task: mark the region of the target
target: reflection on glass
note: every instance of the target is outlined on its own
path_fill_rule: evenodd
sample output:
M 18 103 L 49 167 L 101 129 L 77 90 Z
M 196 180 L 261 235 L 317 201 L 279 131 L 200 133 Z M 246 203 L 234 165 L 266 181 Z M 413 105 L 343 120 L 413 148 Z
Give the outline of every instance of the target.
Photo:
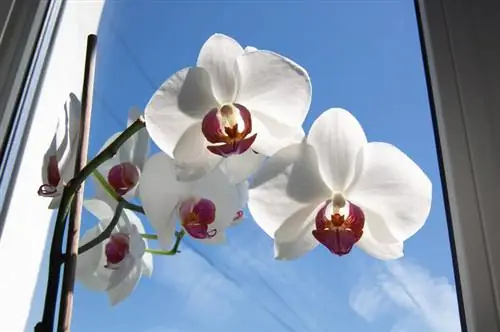
M 91 149 L 94 155 L 115 132 L 121 132 L 145 110 L 146 127 L 152 139 L 149 150 L 144 130 L 111 161 L 99 169 L 100 180 L 110 186 L 89 188 L 87 198 L 102 198 L 109 204 L 88 200 L 83 230 L 92 233 L 98 220 L 108 218 L 117 204 L 108 191 L 142 205 L 148 217 L 126 212 L 127 225 L 104 243 L 99 272 L 119 284 L 124 280 L 142 279 L 106 293 L 89 292 L 85 279 L 77 286 L 73 331 L 370 331 L 460 331 L 460 324 L 437 160 L 414 9 L 411 3 L 395 2 L 209 2 L 109 1 L 106 5 L 100 24 Z M 172 238 L 182 238 L 176 255 L 158 255 L 157 248 L 174 244 Z M 270 175 L 290 165 L 294 167 L 287 181 L 269 180 Z M 242 209 L 247 183 L 242 181 L 251 173 L 250 204 Z M 166 222 L 173 211 L 180 217 L 176 224 Z M 175 156 L 177 164 L 164 154 L 147 158 L 162 151 Z M 214 62 L 226 61 L 228 66 L 214 68 Z M 309 146 L 300 145 L 304 131 Z M 198 64 L 207 69 L 183 69 Z M 426 221 L 432 195 L 432 208 Z

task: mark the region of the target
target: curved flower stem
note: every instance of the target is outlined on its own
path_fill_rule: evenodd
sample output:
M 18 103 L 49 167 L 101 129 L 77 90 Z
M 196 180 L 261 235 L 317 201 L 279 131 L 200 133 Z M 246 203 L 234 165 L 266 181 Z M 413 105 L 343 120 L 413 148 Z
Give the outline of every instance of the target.
M 78 255 L 80 255 L 96 246 L 111 236 L 113 230 L 118 223 L 122 214 L 126 201 L 123 200 L 119 202 L 116 208 L 114 215 L 112 219 L 106 228 L 95 238 L 83 245 L 79 247 L 78 251 Z
M 174 254 L 179 253 L 178 249 L 180 245 L 181 241 L 185 234 L 185 232 L 183 228 L 181 231 L 175 233 L 176 239 L 174 245 L 170 251 L 174 253 Z
M 132 203 L 126 200 L 121 196 L 117 194 L 109 184 L 104 177 L 98 170 L 95 170 L 91 173 L 94 177 L 108 194 L 118 202 L 123 204 L 123 208 L 126 209 L 134 211 L 140 213 L 145 214 L 144 209 L 140 206 Z
M 172 256 L 179 252 L 172 252 L 172 250 L 168 250 L 154 249 L 146 248 L 145 251 L 152 254 L 159 255 L 163 255 Z
M 180 231 L 175 233 L 176 239 L 174 244 L 171 250 L 166 251 L 168 250 L 153 249 L 147 248 L 146 251 L 147 252 L 154 254 L 161 255 L 167 255 L 171 256 L 180 253 L 179 248 L 181 241 L 185 234 L 185 233 L 184 229 Z M 151 236 L 151 238 L 153 237 L 157 239 L 157 235 L 143 234 L 140 235 L 144 238 L 149 238 L 146 236 Z
M 35 332 L 49 332 L 53 329 L 61 271 L 61 266 L 64 262 L 64 256 L 62 252 L 62 247 L 66 222 L 66 218 L 74 195 L 88 176 L 102 164 L 114 156 L 122 145 L 137 132 L 145 127 L 145 122 L 143 117 L 141 116 L 121 134 L 106 148 L 102 151 L 91 161 L 71 180 L 66 185 L 64 189 L 58 211 L 51 245 L 47 287 L 46 290 L 44 308 L 42 321 L 35 326 Z
M 147 239 L 153 240 L 157 240 L 158 238 L 158 236 L 154 234 L 140 234 L 142 238 Z

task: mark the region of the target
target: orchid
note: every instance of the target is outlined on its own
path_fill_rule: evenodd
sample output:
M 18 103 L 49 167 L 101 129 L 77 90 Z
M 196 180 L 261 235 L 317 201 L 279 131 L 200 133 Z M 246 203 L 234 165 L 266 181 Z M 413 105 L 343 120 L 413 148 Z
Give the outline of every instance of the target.
M 116 155 L 102 164 L 97 170 L 100 174 L 104 176 L 109 185 L 114 191 L 114 193 L 127 199 L 135 198 L 141 172 L 149 152 L 149 138 L 146 130 L 142 129 L 122 146 L 118 151 Z M 105 201 L 113 207 L 116 207 L 116 200 L 103 190 L 102 186 L 97 186 L 96 191 L 96 197 Z M 128 117 L 128 125 L 134 122 L 141 114 L 137 108 L 134 107 L 130 109 Z M 122 133 L 120 132 L 114 134 L 105 142 L 100 151 L 104 150 L 110 144 Z
M 249 47 L 246 52 L 233 38 L 220 34 L 214 34 L 204 43 L 199 54 L 196 67 L 182 69 L 165 81 L 152 97 L 145 110 L 146 127 L 151 138 L 166 154 L 175 159 L 177 177 L 182 181 L 194 180 L 202 177 L 217 167 L 223 160 L 226 165 L 222 167 L 233 183 L 239 183 L 245 180 L 260 164 L 265 156 L 270 156 L 280 149 L 290 144 L 300 142 L 304 135 L 301 127 L 308 111 L 311 100 L 311 86 L 309 76 L 305 70 L 293 61 L 278 54 Z
M 146 252 L 147 243 L 139 234 L 144 233 L 144 228 L 140 220 L 133 212 L 125 210 L 120 217 L 117 225 L 108 239 L 80 255 L 77 262 L 76 277 L 83 285 L 92 290 L 107 292 L 111 304 L 115 305 L 128 297 L 135 288 L 142 275 L 151 276 L 153 268 L 152 254 Z M 88 243 L 102 233 L 112 220 L 115 212 L 106 202 L 95 199 L 84 201 L 85 208 L 100 220 L 98 224 L 86 232 L 81 240 L 82 244 Z
M 139 188 L 139 193 L 145 213 L 157 233 L 161 245 L 166 248 L 170 247 L 176 229 L 176 221 L 180 220 L 181 225 L 188 234 L 195 239 L 211 243 L 221 243 L 224 239 L 224 229 L 230 226 L 241 207 L 242 199 L 246 194 L 241 193 L 242 186 L 231 184 L 223 172 L 218 168 L 197 180 L 189 182 L 181 182 L 176 179 L 175 164 L 172 158 L 161 152 L 150 157 L 144 167 Z
M 51 198 L 49 205 L 49 209 L 55 209 L 58 207 L 64 185 L 73 178 L 74 173 L 76 153 L 80 128 L 80 115 L 81 105 L 77 97 L 72 92 L 64 105 L 63 111 L 59 115 L 56 129 L 51 143 L 44 156 L 42 166 L 42 184 L 38 191 L 38 195 Z
M 374 257 L 381 259 L 395 259 L 403 256 L 403 242 L 416 233 L 424 224 L 430 211 L 432 191 L 431 182 L 421 169 L 407 156 L 393 145 L 377 142 L 368 142 L 362 127 L 353 115 L 342 109 L 328 109 L 315 120 L 305 141 L 285 148 L 276 153 L 256 174 L 250 188 L 249 209 L 256 222 L 275 242 L 275 257 L 279 259 L 295 259 L 310 251 L 320 243 L 333 253 L 340 256 L 348 254 L 355 245 Z

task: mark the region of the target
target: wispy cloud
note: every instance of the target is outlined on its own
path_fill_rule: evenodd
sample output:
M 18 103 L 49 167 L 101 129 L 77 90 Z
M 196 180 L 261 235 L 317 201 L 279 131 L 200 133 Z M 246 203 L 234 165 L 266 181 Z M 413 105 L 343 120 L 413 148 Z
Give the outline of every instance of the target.
M 239 283 L 232 275 L 219 268 L 212 260 L 199 252 L 196 247 L 184 243 L 181 254 L 170 259 L 161 261 L 157 278 L 167 289 L 167 293 L 176 300 L 175 321 L 183 324 L 175 327 L 182 331 L 206 330 L 207 325 L 213 330 L 224 331 L 255 331 L 264 328 L 271 328 L 275 331 L 296 331 L 273 312 L 262 306 L 247 292 L 240 287 Z
M 365 268 L 368 258 L 362 253 L 356 251 L 346 259 L 333 256 L 320 248 L 303 259 L 284 262 L 273 260 L 272 242 L 251 221 L 232 230 L 225 246 L 208 246 L 188 240 L 183 242 L 180 255 L 158 260 L 156 279 L 165 286 L 164 292 L 176 305 L 161 318 L 169 323 L 168 327 L 183 331 L 197 331 L 201 330 L 220 331 L 326 332 L 336 328 L 349 331 L 432 332 L 460 332 L 455 288 L 447 279 L 433 276 L 423 268 L 405 261 L 394 262 L 387 264 L 377 263 L 375 270 Z
M 168 289 L 166 293 L 183 298 L 177 305 L 176 313 L 186 309 L 186 317 L 209 323 L 211 329 L 216 330 L 218 324 L 224 327 L 217 331 L 255 331 L 260 330 L 314 332 L 330 331 L 333 323 L 337 326 L 347 324 L 345 316 L 350 310 L 345 304 L 348 300 L 345 284 L 347 277 L 343 263 L 322 251 L 315 253 L 312 258 L 289 262 L 274 261 L 272 241 L 254 223 L 250 221 L 233 229 L 227 244 L 223 246 L 208 246 L 187 240 L 183 243 L 180 255 L 161 261 L 157 276 Z M 232 330 L 227 324 L 239 324 Z M 248 321 L 243 322 L 241 317 L 246 317 Z M 188 331 L 199 330 L 194 328 Z
M 416 264 L 403 260 L 385 263 L 371 275 L 363 277 L 351 292 L 349 301 L 352 308 L 369 322 L 373 322 L 379 318 L 391 316 L 395 320 L 390 332 L 420 332 L 424 331 L 441 332 L 461 332 L 455 286 L 445 278 L 432 276 L 430 272 Z

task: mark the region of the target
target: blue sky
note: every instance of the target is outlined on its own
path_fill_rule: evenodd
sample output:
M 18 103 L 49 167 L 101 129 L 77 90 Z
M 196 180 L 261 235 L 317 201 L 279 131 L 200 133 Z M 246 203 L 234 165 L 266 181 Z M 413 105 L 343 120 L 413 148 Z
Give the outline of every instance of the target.
M 394 144 L 404 151 L 422 167 L 434 184 L 432 212 L 427 223 L 419 233 L 405 243 L 405 259 L 389 263 L 379 262 L 356 249 L 349 255 L 339 258 L 320 247 L 295 262 L 273 261 L 272 241 L 249 219 L 230 231 L 228 243 L 221 247 L 206 246 L 188 240 L 183 242 L 180 255 L 173 257 L 155 257 L 155 272 L 151 279 L 144 278 L 131 298 L 111 309 L 105 294 L 91 293 L 77 284 L 73 331 L 170 332 L 295 331 L 452 332 L 459 331 L 459 319 L 445 214 L 413 1 L 115 1 L 107 0 L 99 30 L 99 46 L 90 152 L 94 154 L 111 133 L 124 129 L 129 106 L 144 107 L 157 87 L 175 71 L 195 64 L 199 49 L 209 36 L 217 32 L 229 35 L 243 44 L 272 50 L 291 58 L 308 70 L 313 83 L 313 103 L 304 127 L 307 132 L 313 120 L 329 107 L 342 107 L 351 111 L 362 124 L 370 141 L 384 141 Z M 86 213 L 84 229 L 92 226 L 96 222 Z

